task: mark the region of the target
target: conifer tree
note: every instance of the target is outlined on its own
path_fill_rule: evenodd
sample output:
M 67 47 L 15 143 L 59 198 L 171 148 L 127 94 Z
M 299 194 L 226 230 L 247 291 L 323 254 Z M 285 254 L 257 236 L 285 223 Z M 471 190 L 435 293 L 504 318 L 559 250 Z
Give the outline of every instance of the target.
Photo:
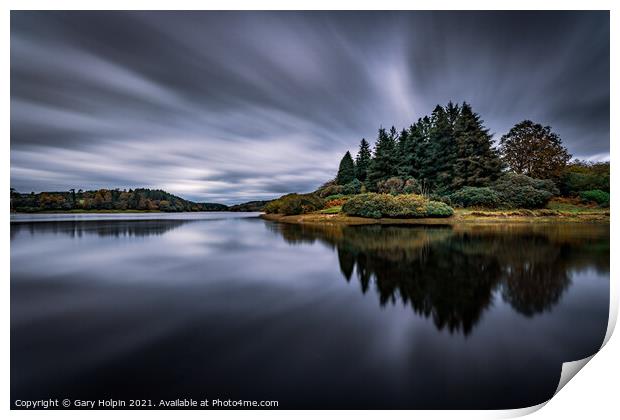
M 355 175 L 358 180 L 362 182 L 366 181 L 368 169 L 372 157 L 370 147 L 368 142 L 363 138 L 360 143 L 359 150 L 355 160 Z
M 399 135 L 399 140 L 396 147 L 396 158 L 397 172 L 398 176 L 404 177 L 408 177 L 408 163 L 406 159 L 408 149 L 410 146 L 409 132 L 407 129 L 403 129 Z
M 355 179 L 355 166 L 353 160 L 349 151 L 347 151 L 341 160 L 340 163 L 336 180 L 337 184 L 342 185 L 347 184 Z
M 374 155 L 371 161 L 368 172 L 367 181 L 368 190 L 375 191 L 377 186 L 377 182 L 388 178 L 397 174 L 397 170 L 395 156 L 395 152 L 396 146 L 394 137 L 388 134 L 384 128 L 380 128 L 377 141 L 375 145 Z
M 465 186 L 481 186 L 488 185 L 500 175 L 502 165 L 498 153 L 492 145 L 492 137 L 484 126 L 478 114 L 474 113 L 470 105 L 463 102 L 460 113 L 455 123 L 454 133 L 458 147 L 458 155 L 454 168 L 454 174 L 450 188 L 456 190 Z
M 426 177 L 431 189 L 441 193 L 446 192 L 449 188 L 452 179 L 454 175 L 454 167 L 457 156 L 457 145 L 453 133 L 452 127 L 446 111 L 443 107 L 437 105 L 431 116 L 431 126 L 429 132 L 429 154 L 425 163 L 428 167 Z
M 457 120 L 459 116 L 461 111 L 459 106 L 454 104 L 451 100 L 446 107 L 446 111 L 451 127 L 454 129 Z
M 466 102 L 460 105 L 449 102 L 445 107 L 437 105 L 431 115 L 421 118 L 407 129 L 403 129 L 400 133 L 393 127 L 389 130 L 380 128 L 372 155 L 367 141 L 363 138 L 354 164 L 348 152 L 341 162 L 337 180 L 340 185 L 353 181 L 352 176 L 365 183 L 368 190 L 376 191 L 378 182 L 394 177 L 407 178 L 412 177 L 416 179 L 424 192 L 447 194 L 466 186 L 488 186 L 500 176 L 505 162 L 513 171 L 543 178 L 556 176 L 570 157 L 557 135 L 551 132 L 549 128 L 527 121 L 520 123 L 501 139 L 501 153 L 493 147 L 492 137 L 480 118 Z M 529 144 L 536 149 L 528 152 Z

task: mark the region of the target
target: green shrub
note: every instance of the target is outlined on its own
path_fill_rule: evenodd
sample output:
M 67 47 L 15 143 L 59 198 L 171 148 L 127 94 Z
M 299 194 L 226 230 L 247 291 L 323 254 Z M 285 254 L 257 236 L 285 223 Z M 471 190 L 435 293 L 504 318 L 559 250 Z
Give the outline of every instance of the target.
M 532 209 L 539 208 L 544 208 L 553 196 L 559 194 L 559 192 L 553 181 L 547 180 L 542 180 L 531 178 L 525 175 L 515 174 L 506 174 L 496 181 L 492 187 L 499 195 L 501 202 L 501 206 L 509 208 L 528 208 Z
M 394 195 L 401 194 L 419 194 L 421 190 L 418 182 L 414 178 L 410 178 L 404 179 L 397 177 L 391 177 L 389 179 L 377 182 L 377 191 L 380 193 L 385 193 Z
M 396 177 L 391 177 L 391 178 L 377 182 L 377 192 L 385 194 L 391 194 L 395 195 L 397 194 L 401 194 L 404 186 L 404 180 L 400 178 Z
M 426 212 L 429 217 L 448 217 L 452 216 L 454 212 L 452 208 L 448 205 L 442 202 L 436 201 L 428 201 L 426 204 Z
M 563 195 L 575 195 L 583 191 L 598 190 L 606 192 L 610 191 L 610 162 L 597 162 L 575 161 L 566 166 L 559 180 L 560 190 Z
M 348 195 L 359 194 L 361 190 L 362 184 L 358 179 L 354 179 L 354 180 L 342 186 L 342 194 Z
M 452 201 L 449 195 L 433 194 L 427 195 L 427 199 L 434 201 L 438 201 L 448 205 L 448 206 L 452 206 Z
M 337 200 L 347 198 L 347 196 L 343 194 L 334 194 L 336 195 L 332 195 L 325 197 L 324 196 L 325 201 Z
M 339 185 L 331 184 L 333 185 L 328 185 L 324 187 L 317 191 L 318 195 L 322 198 L 324 198 L 333 195 L 342 194 L 343 192 L 343 186 Z
M 505 206 L 511 208 L 523 208 L 527 209 L 544 208 L 552 197 L 550 193 L 546 191 L 536 189 L 530 186 L 515 187 L 509 194 L 502 194 L 502 201 Z
M 434 217 L 447 217 L 453 215 L 453 209 L 444 203 L 431 201 L 419 195 L 413 194 L 392 195 L 388 194 L 367 193 L 355 196 L 348 200 L 342 207 L 342 211 L 348 215 L 374 218 L 389 217 L 397 218 Z
M 403 186 L 402 192 L 406 194 L 421 194 L 422 191 L 419 183 L 416 179 L 412 178 L 407 178 Z
M 379 194 L 371 193 L 357 195 L 348 200 L 342 207 L 342 211 L 348 215 L 365 217 L 376 218 L 380 218 L 382 215 L 380 200 L 371 198 Z
M 603 207 L 608 207 L 610 203 L 610 194 L 604 191 L 600 190 L 590 190 L 588 191 L 583 191 L 579 194 L 581 199 L 585 201 L 591 202 L 595 202 Z
M 452 204 L 462 207 L 475 207 L 496 208 L 500 206 L 501 202 L 500 194 L 488 187 L 465 187 L 450 195 L 450 199 Z
M 554 181 L 549 179 L 537 179 L 531 178 L 533 181 L 532 186 L 536 189 L 548 192 L 553 196 L 556 196 L 560 194 L 560 192 Z
M 272 201 L 265 206 L 264 211 L 268 213 L 275 213 L 289 215 L 305 214 L 322 209 L 325 203 L 323 199 L 313 194 L 296 194 L 295 193 L 282 196 L 281 198 Z

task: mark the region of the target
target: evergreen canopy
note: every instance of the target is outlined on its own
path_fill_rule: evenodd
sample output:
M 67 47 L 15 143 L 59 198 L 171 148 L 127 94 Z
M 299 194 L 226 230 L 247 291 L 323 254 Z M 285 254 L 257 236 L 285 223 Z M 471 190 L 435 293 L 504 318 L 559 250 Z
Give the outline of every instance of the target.
M 355 166 L 353 160 L 349 151 L 347 151 L 343 157 L 340 162 L 338 173 L 336 179 L 337 184 L 342 185 L 347 184 L 351 182 L 355 179 Z
M 425 116 L 399 134 L 393 126 L 388 133 L 384 128 L 380 128 L 372 157 L 369 157 L 368 143 L 363 139 L 358 152 L 356 178 L 365 183 L 369 191 L 376 191 L 377 183 L 393 177 L 412 178 L 416 179 L 425 191 L 433 191 L 439 193 L 449 193 L 457 190 L 464 186 L 482 186 L 487 185 L 497 179 L 501 172 L 502 166 L 498 151 L 492 146 L 492 138 L 479 116 L 474 112 L 469 104 L 456 105 L 451 102 L 445 107 L 437 105 L 430 116 Z
M 356 178 L 362 182 L 366 180 L 368 170 L 372 156 L 369 143 L 363 138 L 361 139 L 359 150 L 355 160 L 355 174 Z

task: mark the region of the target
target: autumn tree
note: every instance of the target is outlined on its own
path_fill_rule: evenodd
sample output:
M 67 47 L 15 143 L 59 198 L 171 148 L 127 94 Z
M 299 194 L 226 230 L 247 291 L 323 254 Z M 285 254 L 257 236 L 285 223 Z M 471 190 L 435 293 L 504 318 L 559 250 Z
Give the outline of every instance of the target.
M 517 124 L 506 134 L 500 140 L 500 151 L 502 159 L 509 169 L 516 173 L 540 179 L 558 178 L 571 157 L 558 135 L 551 131 L 551 127 L 535 123 L 528 119 Z

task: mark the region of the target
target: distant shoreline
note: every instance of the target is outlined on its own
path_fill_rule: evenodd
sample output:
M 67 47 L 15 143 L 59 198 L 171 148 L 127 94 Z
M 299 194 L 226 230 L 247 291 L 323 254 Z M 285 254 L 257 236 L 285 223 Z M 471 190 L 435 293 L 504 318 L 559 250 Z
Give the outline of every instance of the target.
M 64 211 L 60 210 L 46 210 L 29 212 L 17 211 L 11 211 L 10 214 L 28 214 L 32 215 L 41 214 L 117 214 L 132 214 L 153 213 L 164 214 L 187 213 L 240 213 L 245 211 L 231 210 L 212 210 L 190 211 L 178 211 L 174 212 L 157 210 L 90 210 L 77 209 L 73 210 L 68 210 Z M 252 212 L 251 210 L 246 212 Z
M 394 225 L 450 225 L 484 223 L 599 223 L 608 224 L 610 220 L 609 210 L 574 213 L 558 211 L 522 210 L 498 211 L 463 209 L 456 209 L 453 216 L 444 218 L 381 218 L 377 219 L 348 216 L 341 214 L 325 214 L 313 213 L 297 215 L 263 214 L 259 217 L 266 220 L 284 223 L 318 225 L 373 225 L 377 224 Z

